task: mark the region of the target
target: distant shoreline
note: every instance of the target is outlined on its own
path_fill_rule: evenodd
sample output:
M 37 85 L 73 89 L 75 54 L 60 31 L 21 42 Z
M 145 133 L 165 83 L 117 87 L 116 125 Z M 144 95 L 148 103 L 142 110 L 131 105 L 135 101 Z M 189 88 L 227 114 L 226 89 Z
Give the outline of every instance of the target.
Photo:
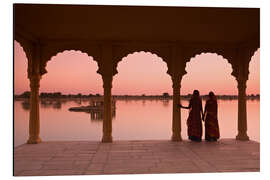
M 127 95 L 122 96 L 116 95 L 112 95 L 112 98 L 116 100 L 118 99 L 121 100 L 129 99 L 134 100 L 170 100 L 174 98 L 171 96 L 153 96 L 155 95 L 150 96 L 144 95 L 146 96 Z M 40 97 L 41 100 L 61 100 L 59 99 L 68 100 L 89 99 L 103 99 L 103 97 L 102 95 L 98 96 L 83 96 L 85 95 L 79 96 L 75 96 L 77 95 L 72 96 L 62 95 L 63 96 L 53 97 Z M 237 100 L 238 98 L 238 96 L 234 95 L 218 95 L 216 96 L 218 100 Z M 247 100 L 260 100 L 260 96 L 248 95 L 250 96 L 246 96 Z M 22 97 L 18 95 L 14 95 L 14 100 L 23 100 L 30 99 L 30 97 Z M 188 100 L 192 97 L 189 95 L 184 95 L 180 96 L 182 100 Z M 200 96 L 203 100 L 207 99 L 207 95 Z
M 79 93 L 77 94 L 63 94 L 60 92 L 41 92 L 40 95 L 40 99 L 77 99 L 86 98 L 103 99 L 103 95 L 99 94 L 89 94 L 87 95 Z M 173 99 L 173 96 L 166 92 L 162 93 L 164 94 L 158 95 L 144 95 L 146 94 L 138 95 L 112 95 L 112 98 L 117 99 L 162 99 L 160 100 L 169 99 Z M 238 99 L 238 95 L 216 95 L 217 99 L 228 100 L 233 100 Z M 14 95 L 14 100 L 22 98 L 26 99 L 30 99 L 30 96 L 31 92 L 29 91 L 25 91 L 25 92 L 19 95 Z M 260 100 L 260 94 L 252 94 L 245 97 L 248 99 L 252 99 L 256 100 L 256 99 Z M 192 94 L 189 94 L 185 95 L 180 95 L 181 99 L 190 99 L 192 96 Z M 209 95 L 201 95 L 202 100 L 203 99 L 207 99 Z

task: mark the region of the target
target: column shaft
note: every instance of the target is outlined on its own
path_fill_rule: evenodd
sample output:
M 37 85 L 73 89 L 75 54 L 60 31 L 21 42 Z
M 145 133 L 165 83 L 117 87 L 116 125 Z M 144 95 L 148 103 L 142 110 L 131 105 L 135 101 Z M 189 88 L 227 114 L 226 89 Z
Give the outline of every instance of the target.
M 30 76 L 30 87 L 31 91 L 30 100 L 30 109 L 29 128 L 29 138 L 27 142 L 29 144 L 34 144 L 39 143 L 41 142 L 40 135 L 40 127 L 39 108 L 39 95 L 40 79 L 40 75 L 34 74 Z
M 238 134 L 236 137 L 237 140 L 249 140 L 249 138 L 247 134 L 247 118 L 246 101 L 246 81 L 244 80 L 240 81 L 238 81 Z
M 103 80 L 104 96 L 104 111 L 103 128 L 103 133 L 102 142 L 112 142 L 112 120 L 111 103 L 111 98 L 112 80 L 112 76 L 104 76 L 104 75 L 102 76 Z
M 172 141 L 182 141 L 181 132 L 181 112 L 179 107 L 178 106 L 179 102 L 180 104 L 180 78 L 172 78 L 173 82 L 173 114 L 172 131 Z

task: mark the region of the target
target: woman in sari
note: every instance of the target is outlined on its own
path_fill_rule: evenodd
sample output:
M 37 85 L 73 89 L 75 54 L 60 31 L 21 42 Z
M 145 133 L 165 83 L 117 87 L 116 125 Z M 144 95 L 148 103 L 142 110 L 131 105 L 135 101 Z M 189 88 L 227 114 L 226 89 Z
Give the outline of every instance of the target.
M 185 107 L 180 104 L 179 106 L 182 108 L 189 109 L 189 115 L 187 120 L 188 132 L 188 136 L 190 140 L 195 141 L 201 141 L 202 133 L 202 120 L 203 114 L 202 105 L 202 101 L 200 97 L 199 92 L 198 90 L 194 90 L 193 94 L 189 102 L 189 106 L 187 107 Z
M 218 122 L 217 115 L 217 102 L 216 97 L 213 92 L 210 92 L 208 96 L 208 100 L 206 101 L 204 114 L 205 120 L 205 140 L 210 141 L 217 141 L 218 138 L 219 140 L 220 135 Z

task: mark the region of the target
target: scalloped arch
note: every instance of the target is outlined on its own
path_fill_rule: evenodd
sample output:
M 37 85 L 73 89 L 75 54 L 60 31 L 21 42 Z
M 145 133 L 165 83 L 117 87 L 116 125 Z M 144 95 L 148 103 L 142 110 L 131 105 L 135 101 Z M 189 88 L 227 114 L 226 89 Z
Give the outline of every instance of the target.
M 258 51 L 260 48 L 254 48 L 250 51 L 253 52 L 253 53 L 254 54 L 250 53 L 250 58 L 249 59 L 247 72 L 248 74 L 248 78 L 249 80 L 250 72 L 250 65 L 252 61 L 252 59 Z
M 250 52 L 248 56 L 250 57 L 249 60 L 249 64 L 253 56 L 255 56 L 255 55 L 260 48 L 258 47 L 254 47 L 252 48 L 251 48 L 249 52 Z
M 237 91 L 237 80 L 236 76 L 232 75 L 233 71 L 233 65 L 229 63 L 228 59 L 225 58 L 221 55 L 217 53 L 202 52 L 199 54 L 197 54 L 188 61 L 186 63 L 185 68 L 186 72 L 188 72 L 185 77 L 183 82 L 180 83 L 185 87 L 192 78 L 196 79 L 196 82 L 203 80 L 200 78 L 202 78 L 201 74 L 207 78 L 206 81 L 214 87 L 211 88 L 222 90 L 218 88 L 221 86 L 216 84 L 218 82 L 222 82 L 221 79 L 226 80 L 228 80 L 226 84 L 230 84 L 230 91 L 234 92 L 234 94 L 236 89 Z M 211 69 L 210 69 L 210 73 L 207 72 L 208 70 L 207 62 L 212 63 L 214 68 L 211 73 Z M 203 66 L 203 71 L 200 71 L 194 70 L 198 68 L 198 67 L 202 68 Z M 202 55 L 207 55 L 203 58 L 199 59 L 198 57 Z M 218 75 L 217 77 L 212 77 L 211 74 Z M 204 89 L 205 90 L 203 86 L 199 83 L 200 88 Z M 192 75 L 194 72 L 194 76 Z
M 169 54 L 168 52 L 167 56 L 163 54 L 166 54 L 166 52 L 161 55 L 162 53 L 152 49 L 147 50 L 143 48 L 142 49 L 128 50 L 123 51 L 114 58 L 114 62 L 113 66 L 114 71 L 114 75 L 118 73 L 117 68 L 119 63 L 123 61 L 123 59 L 135 53 L 142 53 L 140 52 L 146 53 L 150 53 L 150 54 L 155 56 L 159 58 L 166 64 L 167 70 L 167 74 L 170 74 L 168 73 L 169 69 L 169 65 L 168 61 L 165 61 L 169 59 Z
M 56 55 L 51 56 L 50 60 L 47 60 L 47 62 L 50 61 L 55 57 L 59 55 L 64 53 L 66 51 L 75 51 L 77 53 L 78 52 L 83 54 L 87 54 L 88 57 L 93 57 L 93 59 L 96 63 L 97 62 L 94 58 L 94 57 L 90 55 L 86 52 L 81 51 L 81 50 L 67 49 L 66 50 L 60 51 L 55 54 Z
M 232 72 L 231 74 L 234 78 L 238 78 L 237 77 L 236 63 L 233 62 L 234 53 L 233 50 L 226 50 L 228 51 L 222 50 L 217 50 L 208 49 L 204 50 L 194 50 L 190 53 L 185 55 L 185 70 L 187 66 L 187 63 L 191 61 L 191 59 L 201 55 L 204 54 L 208 53 L 215 54 L 218 56 L 220 56 L 224 58 L 231 67 L 232 68 Z
M 48 62 L 52 60 L 55 57 L 60 54 L 64 53 L 66 51 L 72 51 L 79 52 L 83 54 L 87 54 L 88 57 L 92 57 L 93 59 L 97 64 L 99 70 L 99 61 L 97 61 L 99 52 L 96 52 L 92 53 L 92 51 L 86 48 L 80 47 L 82 48 L 74 47 L 44 47 L 43 51 L 43 58 L 41 64 L 41 73 L 43 74 L 47 73 L 46 67 Z M 97 71 L 98 73 L 98 70 Z

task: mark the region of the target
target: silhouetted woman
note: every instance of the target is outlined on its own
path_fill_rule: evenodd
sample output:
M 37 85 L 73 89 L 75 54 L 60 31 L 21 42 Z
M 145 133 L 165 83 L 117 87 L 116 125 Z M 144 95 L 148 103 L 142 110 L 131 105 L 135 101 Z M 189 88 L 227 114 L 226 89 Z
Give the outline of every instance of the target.
M 218 138 L 219 140 L 220 135 L 218 122 L 217 115 L 218 109 L 216 97 L 213 92 L 209 92 L 208 99 L 206 102 L 205 107 L 204 115 L 205 119 L 205 140 L 210 141 L 217 141 Z
M 181 104 L 179 105 L 181 108 L 190 109 L 189 115 L 187 120 L 188 132 L 188 136 L 190 140 L 195 141 L 201 141 L 202 133 L 202 120 L 203 114 L 202 105 L 202 101 L 200 97 L 199 92 L 198 90 L 194 90 L 193 94 L 189 102 L 189 106 L 187 107 L 182 106 Z

